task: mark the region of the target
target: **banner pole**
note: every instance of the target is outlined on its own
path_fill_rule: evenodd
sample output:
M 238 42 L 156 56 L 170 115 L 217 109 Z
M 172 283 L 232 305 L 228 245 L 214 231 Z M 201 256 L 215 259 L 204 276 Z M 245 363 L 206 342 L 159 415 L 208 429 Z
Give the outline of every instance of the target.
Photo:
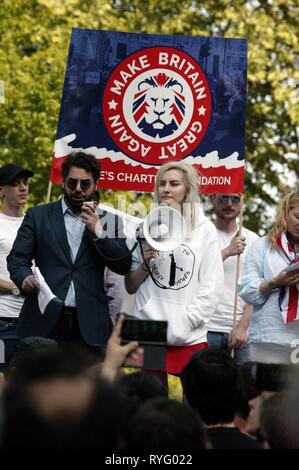
M 237 257 L 236 277 L 235 282 L 235 293 L 234 297 L 233 318 L 233 323 L 232 336 L 234 336 L 235 335 L 237 319 L 238 294 L 237 284 L 239 279 L 240 273 L 240 268 L 241 254 L 238 254 Z M 245 195 L 241 194 L 240 206 L 239 227 L 239 234 L 240 238 L 242 236 L 243 224 L 243 212 L 244 196 Z M 231 357 L 234 358 L 234 348 L 232 348 L 231 353 Z
M 53 182 L 49 181 L 48 188 L 47 192 L 46 203 L 49 203 L 50 201 L 51 192 L 52 188 L 52 183 Z

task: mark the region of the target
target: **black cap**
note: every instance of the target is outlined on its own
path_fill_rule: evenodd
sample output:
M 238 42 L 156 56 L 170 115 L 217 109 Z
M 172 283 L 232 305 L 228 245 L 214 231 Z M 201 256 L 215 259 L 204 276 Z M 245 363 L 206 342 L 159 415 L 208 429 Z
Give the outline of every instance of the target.
M 22 168 L 15 164 L 11 163 L 7 164 L 0 168 L 0 185 L 8 184 L 10 183 L 14 180 L 19 177 L 30 177 L 34 176 L 34 173 L 30 170 Z

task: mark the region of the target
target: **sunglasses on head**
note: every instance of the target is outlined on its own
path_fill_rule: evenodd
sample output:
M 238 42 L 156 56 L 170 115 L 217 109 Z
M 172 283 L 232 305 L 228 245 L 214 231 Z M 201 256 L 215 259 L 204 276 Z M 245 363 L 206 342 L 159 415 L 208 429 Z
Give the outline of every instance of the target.
M 71 190 L 75 190 L 77 187 L 79 181 L 80 184 L 80 186 L 83 192 L 87 190 L 91 187 L 92 181 L 89 179 L 85 179 L 81 180 L 73 178 L 70 178 L 66 180 L 66 183 L 67 187 Z
M 237 204 L 240 203 L 241 197 L 237 195 L 218 195 L 218 198 L 222 203 L 227 204 L 229 200 L 230 199 L 233 204 Z

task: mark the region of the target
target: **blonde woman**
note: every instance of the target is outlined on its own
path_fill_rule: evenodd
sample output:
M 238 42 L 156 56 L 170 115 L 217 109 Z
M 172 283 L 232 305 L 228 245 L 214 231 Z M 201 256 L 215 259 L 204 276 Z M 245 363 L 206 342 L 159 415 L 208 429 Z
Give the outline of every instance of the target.
M 299 346 L 299 298 L 298 294 L 299 282 L 299 256 L 299 191 L 293 191 L 285 196 L 279 203 L 276 212 L 275 222 L 267 235 L 253 243 L 247 253 L 243 275 L 239 281 L 239 294 L 244 301 L 253 305 L 254 309 L 251 317 L 249 339 L 251 360 L 259 362 L 289 363 L 297 359 L 295 348 Z
M 223 286 L 223 266 L 215 228 L 213 224 L 205 217 L 200 206 L 198 193 L 199 181 L 197 171 L 190 165 L 180 162 L 170 162 L 161 166 L 156 176 L 154 198 L 157 203 L 176 207 L 185 218 L 188 228 L 186 238 L 181 245 L 172 252 L 157 251 L 145 243 L 142 255 L 140 247 L 134 252 L 131 272 L 126 275 L 125 280 L 126 287 L 129 293 L 136 293 L 133 315 L 140 319 L 157 320 L 167 320 L 168 324 L 166 371 L 173 374 L 179 374 L 188 361 L 193 352 L 207 346 L 206 325 L 211 315 L 214 311 L 221 297 Z M 176 263 L 175 278 L 170 282 L 171 260 Z M 149 275 L 148 266 L 150 266 L 151 276 Z

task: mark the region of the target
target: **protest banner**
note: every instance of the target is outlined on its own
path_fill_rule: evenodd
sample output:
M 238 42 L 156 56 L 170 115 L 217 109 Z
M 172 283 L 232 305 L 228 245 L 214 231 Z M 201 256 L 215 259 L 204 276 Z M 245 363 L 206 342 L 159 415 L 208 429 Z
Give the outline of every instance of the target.
M 148 192 L 153 190 L 156 171 L 160 166 L 170 160 L 182 160 L 196 166 L 201 176 L 201 193 L 244 193 L 244 165 L 247 50 L 247 41 L 243 39 L 233 39 L 144 34 L 78 29 L 73 29 L 71 37 L 50 179 L 52 183 L 61 183 L 60 169 L 66 154 L 80 150 L 93 154 L 100 160 L 102 171 L 100 187 Z

